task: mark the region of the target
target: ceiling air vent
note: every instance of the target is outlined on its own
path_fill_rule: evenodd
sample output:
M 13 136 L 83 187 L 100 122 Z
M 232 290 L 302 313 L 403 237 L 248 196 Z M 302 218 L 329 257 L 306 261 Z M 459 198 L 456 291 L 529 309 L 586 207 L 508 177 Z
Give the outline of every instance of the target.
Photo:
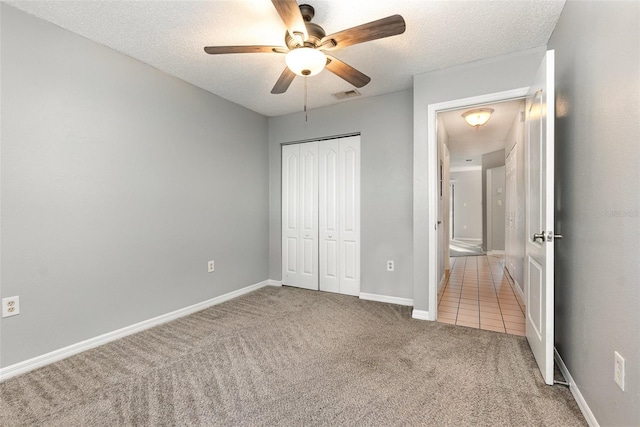
M 357 90 L 353 89 L 348 91 L 336 93 L 333 94 L 334 97 L 339 100 L 356 97 L 361 95 Z

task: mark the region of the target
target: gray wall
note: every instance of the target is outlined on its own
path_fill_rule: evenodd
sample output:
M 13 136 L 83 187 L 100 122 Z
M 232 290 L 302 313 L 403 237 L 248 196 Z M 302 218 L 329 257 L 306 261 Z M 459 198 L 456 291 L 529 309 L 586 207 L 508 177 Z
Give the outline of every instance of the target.
M 361 131 L 361 292 L 406 298 L 413 298 L 412 205 L 412 94 L 409 90 L 381 96 L 351 101 L 309 111 L 309 121 L 305 122 L 304 113 L 269 118 L 269 241 L 270 279 L 281 280 L 281 156 L 280 143 L 291 142 Z M 395 272 L 386 272 L 386 260 L 395 260 Z
M 414 100 L 413 168 L 414 172 L 413 183 L 413 261 L 414 305 L 417 310 L 429 311 L 428 289 L 429 267 L 428 230 L 435 223 L 434 218 L 429 218 L 428 187 L 429 162 L 428 155 L 428 132 L 427 111 L 428 105 L 448 101 L 526 87 L 530 85 L 546 48 L 544 46 L 539 48 L 450 68 L 422 74 L 414 76 Z
M 267 119 L 135 60 L 2 4 L 2 113 L 1 180 L 2 202 L 2 297 L 20 295 L 21 315 L 0 320 L 2 367 L 268 279 L 268 174 Z M 216 259 L 216 273 L 208 274 L 206 268 L 209 259 Z
M 506 179 L 505 174 L 505 166 L 488 169 L 490 180 L 487 184 L 487 251 L 503 251 L 505 248 L 505 231 L 506 227 L 505 214 L 505 209 L 506 205 L 505 200 Z
M 451 172 L 451 177 L 454 187 L 454 237 L 465 239 L 482 239 L 482 173 L 479 168 L 478 170 Z
M 556 112 L 556 231 L 564 235 L 564 239 L 556 243 L 556 347 L 599 423 L 604 426 L 640 425 L 640 261 L 640 94 L 640 2 L 580 2 L 568 1 L 549 43 L 549 48 L 555 49 L 557 105 Z M 622 392 L 613 381 L 614 351 L 620 352 L 627 361 L 626 391 Z
M 487 170 L 505 165 L 505 150 L 503 149 L 482 155 L 482 202 L 483 206 L 482 211 L 482 246 L 485 251 L 490 249 L 487 247 L 488 239 L 487 233 L 488 229 L 488 224 L 487 209 L 488 197 L 486 185 L 487 185 Z

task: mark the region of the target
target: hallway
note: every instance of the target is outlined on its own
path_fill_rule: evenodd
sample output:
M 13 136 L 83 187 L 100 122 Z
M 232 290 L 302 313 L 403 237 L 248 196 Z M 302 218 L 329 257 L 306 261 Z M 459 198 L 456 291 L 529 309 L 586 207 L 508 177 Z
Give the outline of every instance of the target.
M 451 258 L 451 272 L 439 294 L 438 305 L 438 322 L 446 323 L 523 336 L 525 335 L 525 307 L 519 294 L 514 288 L 514 283 L 504 269 L 504 260 L 501 256 L 481 256 L 459 257 Z

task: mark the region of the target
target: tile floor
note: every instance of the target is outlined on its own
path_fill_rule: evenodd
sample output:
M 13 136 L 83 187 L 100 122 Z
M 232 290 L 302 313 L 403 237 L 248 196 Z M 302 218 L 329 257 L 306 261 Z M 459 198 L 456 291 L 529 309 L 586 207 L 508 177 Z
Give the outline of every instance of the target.
M 449 276 L 439 295 L 438 306 L 438 321 L 446 323 L 517 335 L 525 336 L 525 307 L 519 294 L 514 288 L 515 285 L 505 270 L 503 256 L 480 256 L 456 257 L 451 259 Z

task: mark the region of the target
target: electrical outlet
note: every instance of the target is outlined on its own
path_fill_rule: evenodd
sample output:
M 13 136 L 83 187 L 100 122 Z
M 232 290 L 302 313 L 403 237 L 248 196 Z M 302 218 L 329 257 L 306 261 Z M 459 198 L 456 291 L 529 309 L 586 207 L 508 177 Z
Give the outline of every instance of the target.
M 19 299 L 18 295 L 13 297 L 2 298 L 2 317 L 8 317 L 18 315 L 20 311 L 19 308 Z
M 208 271 L 209 273 L 214 272 L 215 268 L 214 264 L 214 260 L 212 260 L 208 262 Z
M 387 271 L 394 271 L 394 261 L 392 260 L 388 260 L 387 263 Z
M 625 388 L 625 360 L 616 350 L 614 353 L 614 380 L 623 392 Z

